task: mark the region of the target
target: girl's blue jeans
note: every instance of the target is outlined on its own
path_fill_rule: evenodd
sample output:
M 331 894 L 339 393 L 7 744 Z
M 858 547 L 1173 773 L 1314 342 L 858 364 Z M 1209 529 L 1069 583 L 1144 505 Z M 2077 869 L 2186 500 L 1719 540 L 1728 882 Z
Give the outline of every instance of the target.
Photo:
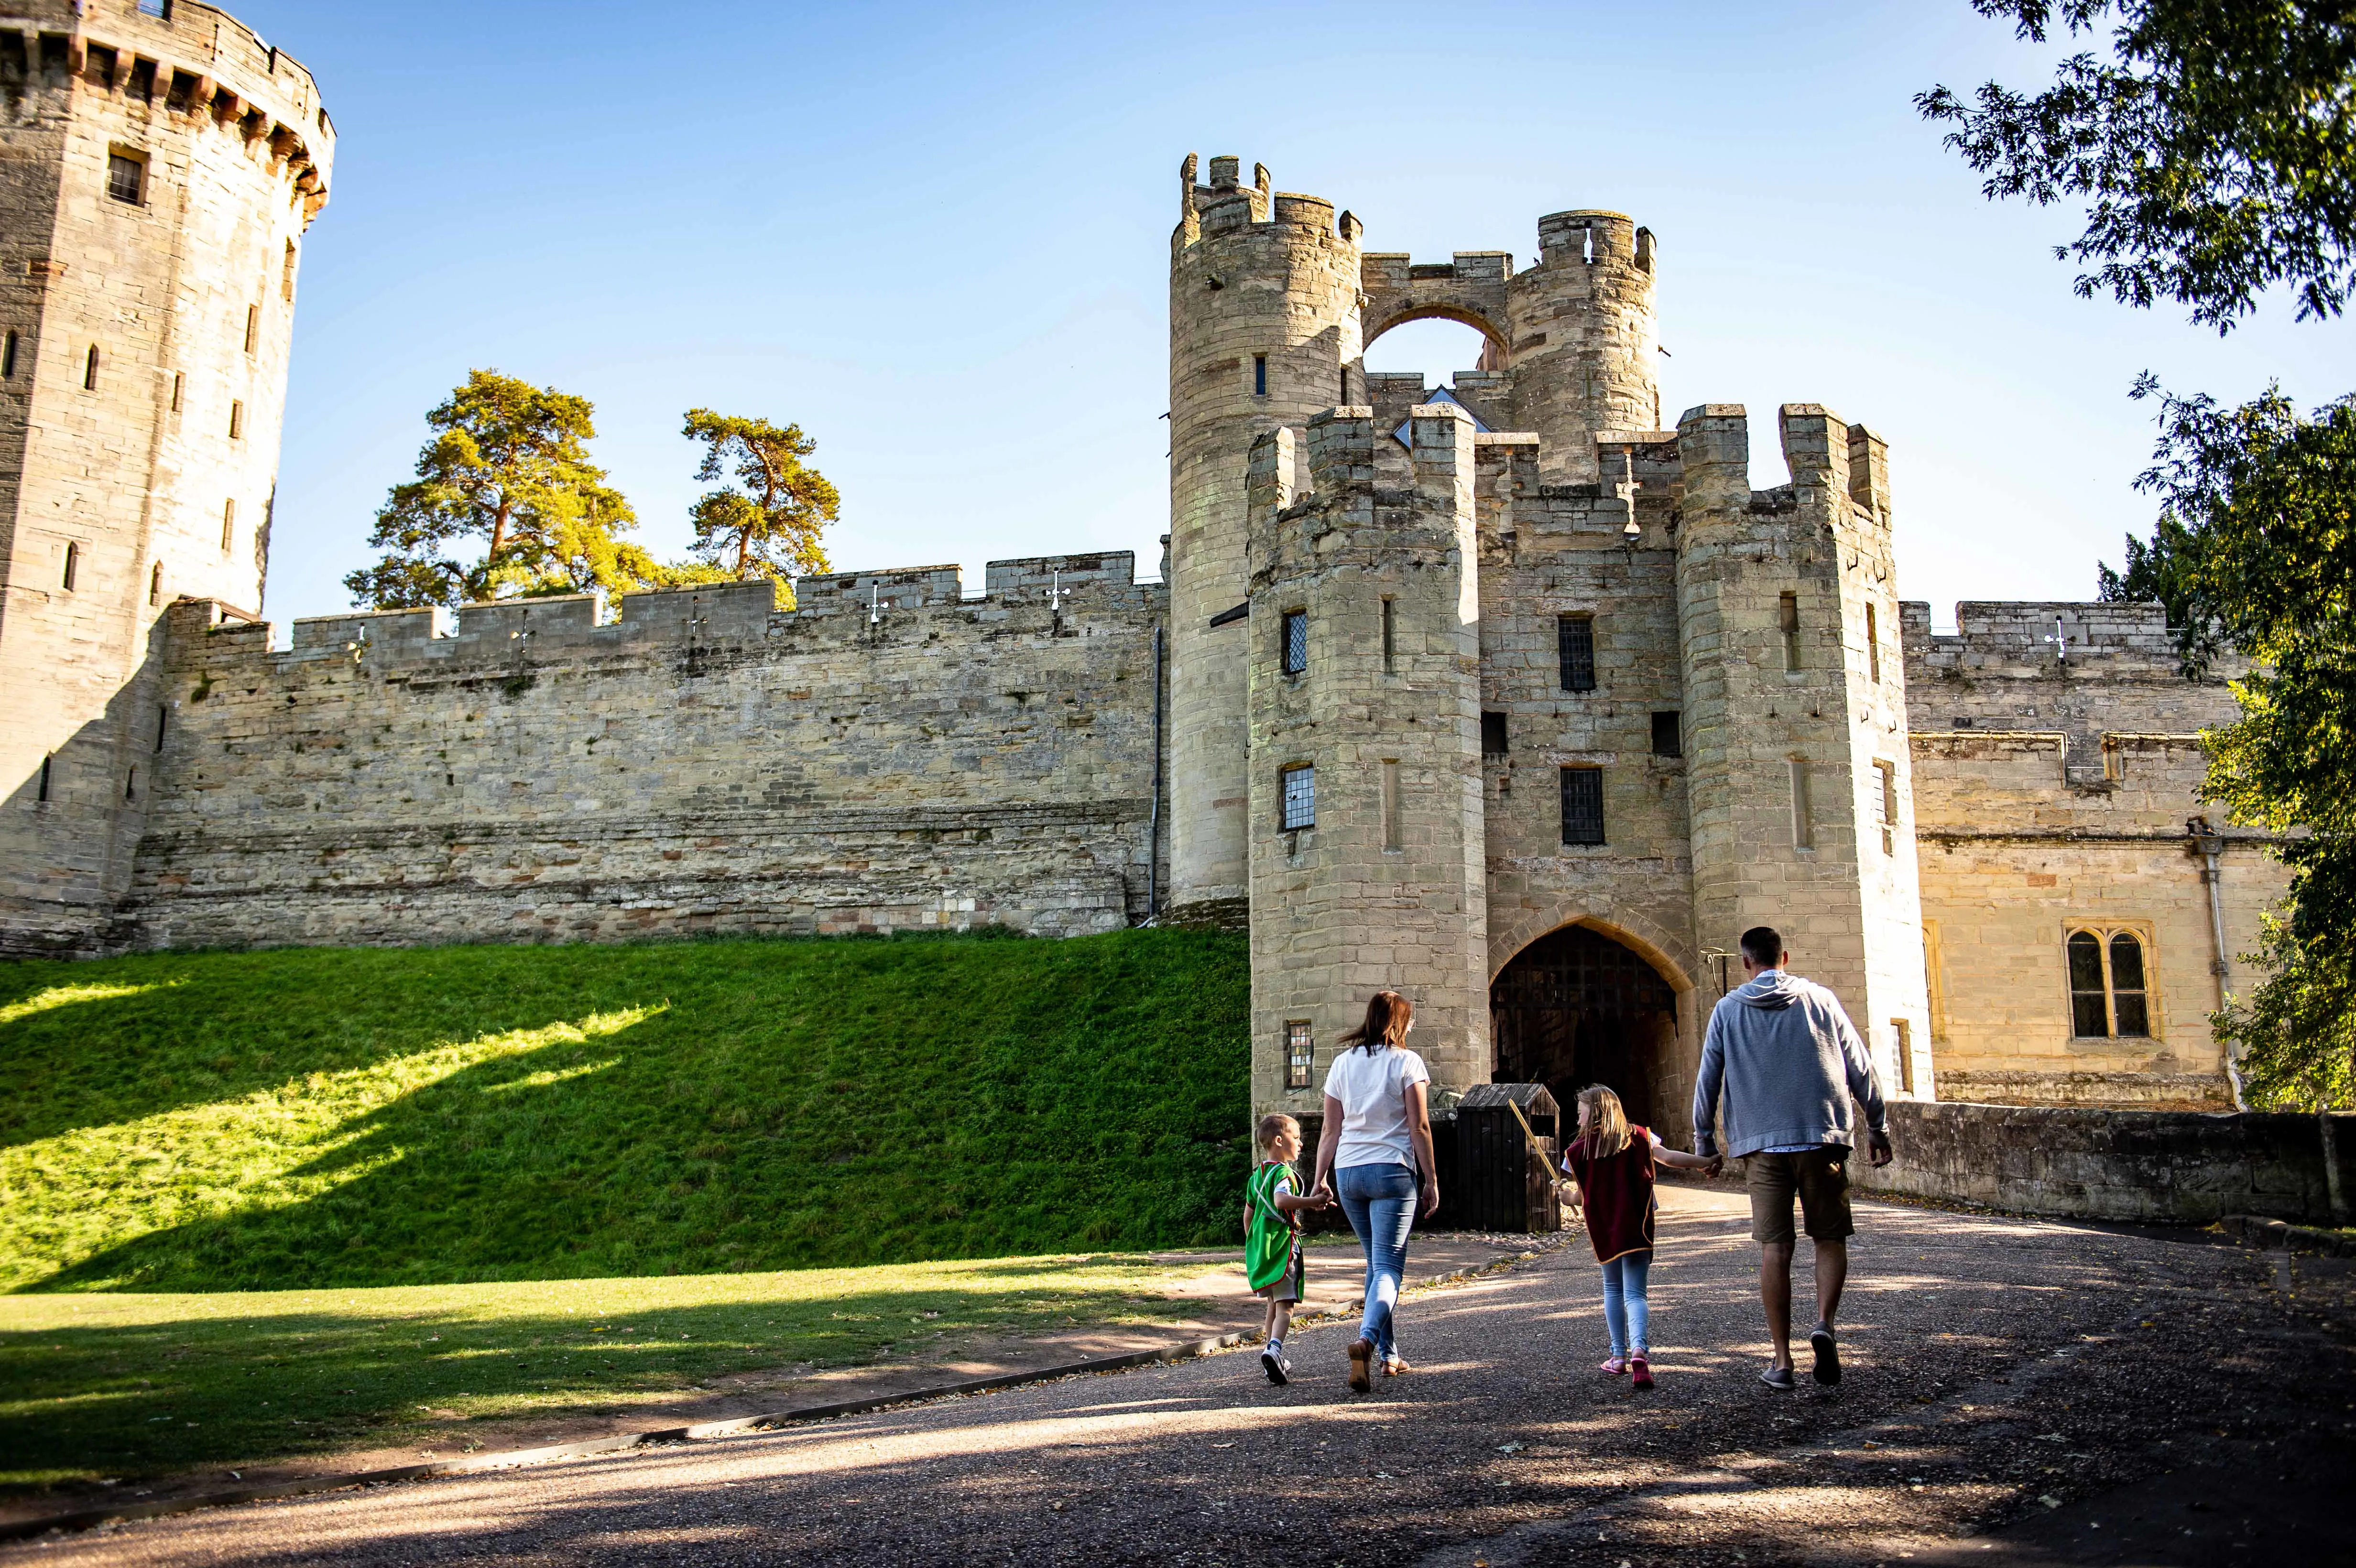
M 1648 1317 L 1647 1283 L 1652 1253 L 1646 1250 L 1628 1253 L 1602 1264 L 1604 1308 L 1613 1358 L 1648 1351 Z
M 1335 1172 L 1336 1194 L 1366 1256 L 1367 1268 L 1360 1336 L 1373 1343 L 1379 1357 L 1395 1355 L 1394 1310 L 1402 1283 L 1408 1242 L 1418 1203 L 1419 1185 L 1414 1169 L 1403 1164 L 1387 1163 L 1342 1168 Z

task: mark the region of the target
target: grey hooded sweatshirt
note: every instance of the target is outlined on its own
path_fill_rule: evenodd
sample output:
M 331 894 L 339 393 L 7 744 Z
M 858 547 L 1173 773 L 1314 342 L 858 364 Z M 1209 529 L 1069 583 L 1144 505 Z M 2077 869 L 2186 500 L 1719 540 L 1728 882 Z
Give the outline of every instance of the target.
M 1863 1105 L 1869 1130 L 1887 1135 L 1886 1107 L 1870 1057 L 1836 996 L 1824 987 L 1769 969 L 1719 1001 L 1708 1025 L 1692 1109 L 1697 1155 L 1717 1155 L 1716 1123 L 1723 1096 L 1729 1156 L 1739 1157 L 1766 1149 L 1803 1145 L 1854 1146 L 1851 1097 Z

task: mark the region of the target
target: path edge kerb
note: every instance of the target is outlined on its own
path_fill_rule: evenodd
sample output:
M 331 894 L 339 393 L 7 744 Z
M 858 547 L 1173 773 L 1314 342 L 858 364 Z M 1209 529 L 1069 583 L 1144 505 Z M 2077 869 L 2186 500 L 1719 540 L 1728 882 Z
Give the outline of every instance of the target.
M 130 1503 L 0 1523 L 0 1543 L 30 1540 L 53 1532 L 76 1533 L 111 1523 L 141 1520 L 244 1503 L 276 1500 L 330 1491 L 462 1475 L 575 1458 L 606 1456 L 668 1445 L 748 1436 L 821 1421 L 947 1398 L 984 1393 L 1069 1377 L 1123 1371 L 1209 1355 L 1258 1338 L 1256 1333 L 1234 1332 L 1130 1352 L 881 1395 L 717 1421 L 666 1427 L 598 1439 L 350 1473 L 246 1486 L 145 1503 Z M 1553 1251 L 1559 1241 L 1533 1237 L 1549 1245 L 1414 1283 L 1426 1288 L 1461 1283 L 1503 1271 Z

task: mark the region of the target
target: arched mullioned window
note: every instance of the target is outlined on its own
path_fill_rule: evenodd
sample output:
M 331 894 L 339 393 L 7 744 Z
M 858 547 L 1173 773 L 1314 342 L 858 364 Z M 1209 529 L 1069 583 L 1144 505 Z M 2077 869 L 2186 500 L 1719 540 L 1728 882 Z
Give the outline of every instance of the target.
M 2151 1032 L 2148 967 L 2143 938 L 2131 930 L 2077 929 L 2068 933 L 2067 952 L 2073 1036 L 2083 1039 L 2149 1037 Z

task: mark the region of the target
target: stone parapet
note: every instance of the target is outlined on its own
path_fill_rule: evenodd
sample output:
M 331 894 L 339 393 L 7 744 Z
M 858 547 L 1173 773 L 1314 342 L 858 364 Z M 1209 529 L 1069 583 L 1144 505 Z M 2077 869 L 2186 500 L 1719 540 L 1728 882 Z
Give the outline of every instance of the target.
M 2139 1111 L 1944 1103 L 1894 1104 L 1890 1119 L 1896 1158 L 1885 1168 L 1852 1165 L 1858 1184 L 1864 1189 L 1966 1201 L 2011 1211 L 2116 1221 L 2207 1224 L 2234 1212 L 2329 1224 L 2346 1224 L 2346 1213 L 2333 1214 L 2332 1192 L 2356 1193 L 2356 1115 L 2331 1117 L 2339 1167 L 2336 1181 L 2325 1170 L 2326 1131 L 2314 1115 Z

